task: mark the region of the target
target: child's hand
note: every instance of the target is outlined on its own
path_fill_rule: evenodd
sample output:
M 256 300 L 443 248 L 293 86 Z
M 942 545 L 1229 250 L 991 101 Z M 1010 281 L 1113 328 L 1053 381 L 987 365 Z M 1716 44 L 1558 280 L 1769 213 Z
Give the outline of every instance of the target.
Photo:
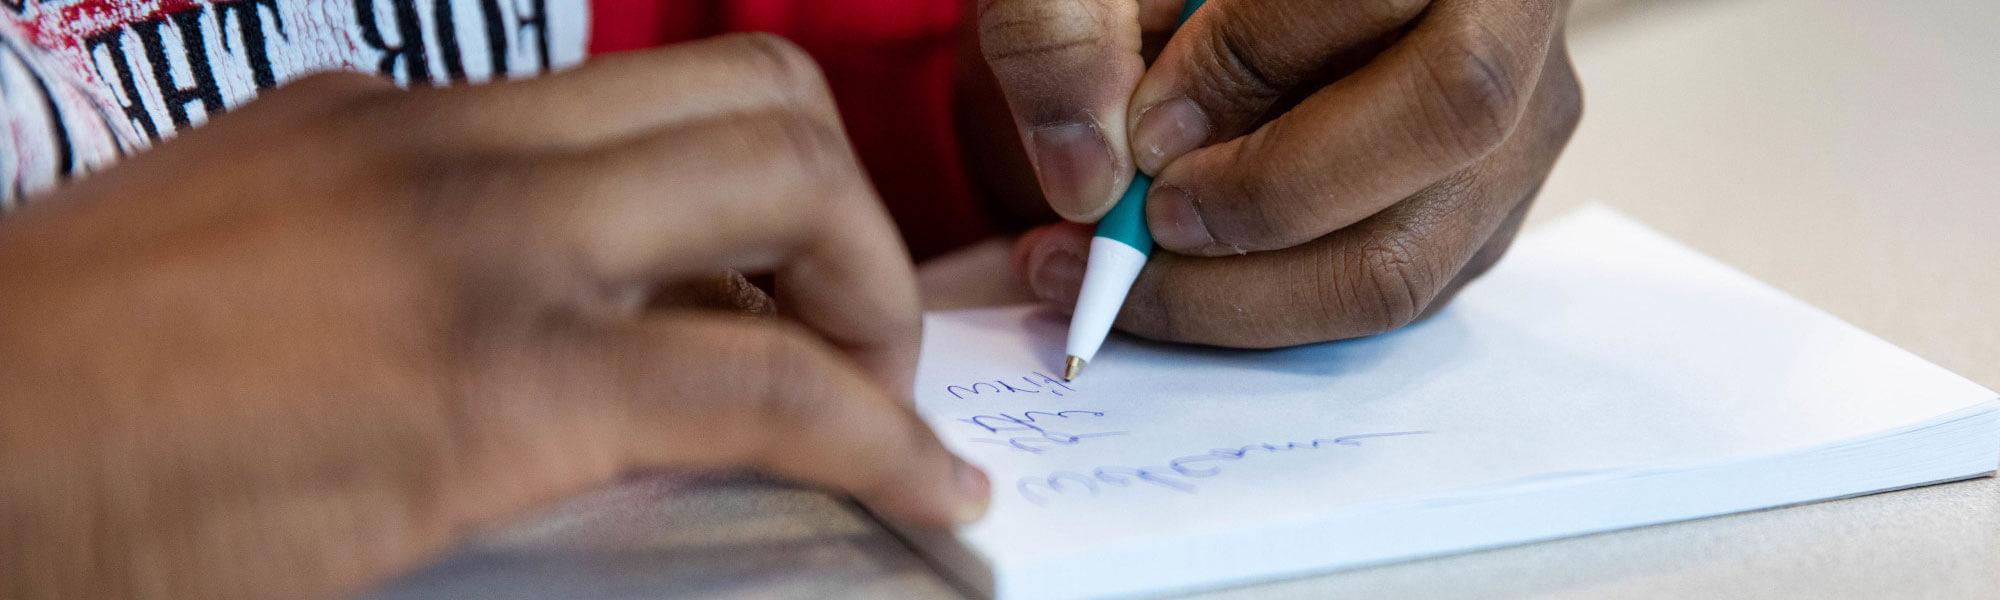
M 816 68 L 793 47 L 766 37 L 741 37 L 616 57 L 544 79 L 479 87 L 402 92 L 362 75 L 326 75 L 302 81 L 0 220 L 0 549 L 0 597 L 323 597 L 355 588 L 424 559 L 477 527 L 640 470 L 753 467 L 852 494 L 882 512 L 942 524 L 978 515 L 987 497 L 985 477 L 948 454 L 907 405 L 921 318 L 907 255 L 852 155 Z M 775 272 L 779 299 L 796 324 L 704 311 L 644 312 L 649 289 L 732 269 Z
M 1402 0 L 1386 2 L 1302 2 L 1295 0 L 1212 0 L 1166 44 L 1149 70 L 1142 59 L 1142 41 L 1165 33 L 1183 7 L 1180 0 L 984 0 L 978 16 L 982 50 L 1010 104 L 1050 205 L 1072 221 L 1093 221 L 1105 213 L 1128 184 L 1135 165 L 1157 176 L 1146 206 L 1152 233 L 1167 252 L 1154 256 L 1119 321 L 1125 330 L 1156 338 L 1234 346 L 1277 346 L 1373 334 L 1400 326 L 1433 309 L 1498 258 L 1579 118 L 1580 96 L 1563 43 L 1564 3 L 1526 0 Z M 1016 251 L 1034 291 L 1051 302 L 1070 303 L 1077 291 L 1089 230 L 1078 226 L 1052 226 L 1024 237 Z

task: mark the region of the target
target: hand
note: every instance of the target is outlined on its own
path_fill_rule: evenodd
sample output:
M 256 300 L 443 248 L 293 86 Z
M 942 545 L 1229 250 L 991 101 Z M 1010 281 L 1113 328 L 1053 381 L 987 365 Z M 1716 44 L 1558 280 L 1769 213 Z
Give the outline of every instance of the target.
M 989 483 L 943 448 L 907 405 L 921 322 L 912 272 L 893 228 L 855 162 L 818 72 L 799 50 L 753 35 L 615 57 L 542 79 L 478 87 L 402 92 L 359 74 L 306 79 L 0 220 L 0 451 L 0 597 L 318 597 L 347 592 L 425 559 L 477 527 L 639 470 L 752 467 L 852 494 L 884 513 L 938 525 L 978 515 Z M 652 289 L 732 269 L 774 272 L 779 298 L 797 325 L 697 309 L 645 310 Z
M 1292 0 L 1212 0 L 1167 42 L 1150 69 L 1144 67 L 1144 40 L 1168 30 L 1182 6 L 1181 0 L 983 0 L 979 20 L 982 50 L 1008 101 L 1051 207 L 1073 221 L 1092 221 L 1103 215 L 1128 183 L 1134 164 L 1157 178 L 1147 197 L 1147 220 L 1161 248 L 1140 278 L 1118 322 L 1123 330 L 1158 339 L 1242 347 L 1271 347 L 1369 335 L 1402 326 L 1437 308 L 1502 254 L 1580 116 L 1580 93 L 1564 45 L 1564 3 L 1527 0 L 1403 0 L 1387 2 L 1299 2 Z M 1015 262 L 1039 297 L 1065 306 L 1076 297 L 1090 230 L 1079 225 L 1055 225 L 1032 232 L 1018 242 Z

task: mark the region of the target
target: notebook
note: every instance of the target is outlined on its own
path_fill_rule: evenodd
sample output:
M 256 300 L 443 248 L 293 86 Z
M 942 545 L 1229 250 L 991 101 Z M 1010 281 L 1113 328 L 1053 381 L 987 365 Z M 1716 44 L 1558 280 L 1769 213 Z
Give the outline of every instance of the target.
M 1235 351 L 1160 344 L 1116 336 L 1076 383 L 1059 380 L 1065 317 L 1029 306 L 930 314 L 915 397 L 919 411 L 948 446 L 991 473 L 995 489 L 991 512 L 982 522 L 952 530 L 896 527 L 921 553 L 973 592 L 1005 599 L 1156 595 L 1869 493 L 1989 475 L 2000 462 L 2000 407 L 1996 394 L 1674 242 L 1607 208 L 1587 207 L 1524 236 L 1499 265 L 1432 318 L 1387 335 L 1276 351 Z

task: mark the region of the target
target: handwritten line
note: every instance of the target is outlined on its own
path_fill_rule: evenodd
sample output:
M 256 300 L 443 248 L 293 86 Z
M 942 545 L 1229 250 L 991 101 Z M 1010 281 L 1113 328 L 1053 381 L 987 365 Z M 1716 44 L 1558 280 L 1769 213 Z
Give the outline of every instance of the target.
M 1046 442 L 1060 446 L 1071 446 L 1089 438 L 1110 438 L 1110 436 L 1123 436 L 1129 432 L 1096 432 L 1096 434 L 1064 434 L 1064 432 L 1047 432 L 1038 436 L 1020 436 L 1003 440 L 999 438 L 968 438 L 967 442 L 980 442 L 980 444 L 992 444 L 1038 454 L 1048 452 L 1048 448 L 1036 448 L 1036 442 Z
M 1052 412 L 1035 410 L 1014 414 L 1003 413 L 958 419 L 959 421 L 995 434 L 1020 433 L 1025 434 L 1004 439 L 996 438 L 969 438 L 969 441 L 998 445 L 1035 454 L 1041 454 L 1052 447 L 1074 445 L 1086 439 L 1127 434 L 1123 431 L 1072 433 L 1050 429 L 1040 423 L 1046 419 L 1060 419 L 1067 420 L 1073 417 L 1102 417 L 1107 414 L 1101 411 L 1072 409 Z
M 1035 371 L 1027 375 L 1014 378 L 975 382 L 970 384 L 961 384 L 947 385 L 944 391 L 951 394 L 954 398 L 963 400 L 968 396 L 978 396 L 984 394 L 1037 394 L 1048 393 L 1058 397 L 1065 396 L 1064 392 L 1074 392 L 1075 388 L 1067 383 L 1045 373 Z
M 1228 448 L 1213 449 L 1205 453 L 1178 457 L 1168 461 L 1165 468 L 1109 466 L 1095 468 L 1089 475 L 1071 471 L 1058 471 L 1042 477 L 1023 477 L 1017 481 L 1016 490 L 1023 498 L 1040 507 L 1047 507 L 1052 497 L 1066 495 L 1073 491 L 1087 492 L 1090 497 L 1098 497 L 1106 485 L 1123 488 L 1131 485 L 1134 481 L 1177 492 L 1193 494 L 1198 488 L 1186 479 L 1207 478 L 1222 474 L 1222 466 L 1216 465 L 1195 468 L 1189 465 L 1200 463 L 1238 461 L 1261 453 L 1265 455 L 1302 450 L 1318 450 L 1327 446 L 1350 447 L 1363 447 L 1362 440 L 1378 438 L 1423 435 L 1432 433 L 1428 431 L 1403 431 L 1351 435 L 1332 438 L 1317 438 L 1304 442 L 1260 443 Z
M 985 429 L 991 433 L 998 433 L 1004 430 L 1043 430 L 1037 425 L 1042 417 L 1067 419 L 1073 416 L 1080 415 L 1095 417 L 1103 417 L 1106 413 L 1100 411 L 1082 410 L 1065 410 L 1056 412 L 1040 411 L 1026 411 L 1017 416 L 1004 413 L 993 415 L 980 415 L 959 420 Z M 999 422 L 998 426 L 987 421 Z

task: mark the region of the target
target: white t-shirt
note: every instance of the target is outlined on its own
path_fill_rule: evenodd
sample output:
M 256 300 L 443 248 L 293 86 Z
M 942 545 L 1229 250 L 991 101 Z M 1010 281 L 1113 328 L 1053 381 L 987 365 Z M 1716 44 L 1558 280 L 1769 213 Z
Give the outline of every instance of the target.
M 576 64 L 585 57 L 589 4 L 581 0 L 0 0 L 0 126 L 0 212 L 72 178 L 102 167 L 255 97 L 260 91 L 319 71 L 350 70 L 380 73 L 403 85 L 439 85 L 529 76 Z

